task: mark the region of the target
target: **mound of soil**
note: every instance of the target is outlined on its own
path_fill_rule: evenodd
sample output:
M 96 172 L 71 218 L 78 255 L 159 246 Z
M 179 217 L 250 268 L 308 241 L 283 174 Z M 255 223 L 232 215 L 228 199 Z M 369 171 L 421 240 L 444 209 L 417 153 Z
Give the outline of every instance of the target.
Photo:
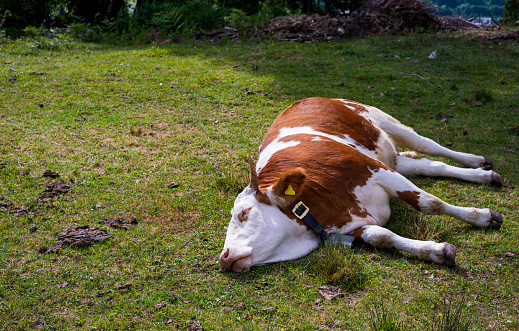
M 71 188 L 69 185 L 62 181 L 56 181 L 58 182 L 45 183 L 47 189 L 43 191 L 41 195 L 36 199 L 40 203 L 47 203 L 54 200 L 59 196 L 63 194 L 65 194 L 69 192 Z
M 9 214 L 17 217 L 18 216 L 26 215 L 31 216 L 37 215 L 38 213 L 37 211 L 31 210 L 16 206 L 11 202 L 7 200 L 2 200 L 4 201 L 0 201 L 0 211 L 6 212 Z
M 464 29 L 480 29 L 480 27 L 463 19 L 436 17 L 434 9 L 423 2 L 418 0 L 372 0 L 367 2 L 350 16 L 329 17 L 316 14 L 308 16 L 277 17 L 271 20 L 265 30 L 266 33 L 284 40 L 300 42 L 331 41 L 348 36 L 368 36 L 380 33 L 388 33 L 392 34 L 425 31 L 449 32 Z
M 84 247 L 92 245 L 94 243 L 98 243 L 103 241 L 111 237 L 113 235 L 105 230 L 96 228 L 89 228 L 89 226 L 80 226 L 78 227 L 65 229 L 57 233 L 57 238 L 56 247 L 41 247 L 38 252 L 42 254 L 56 252 L 61 249 L 69 246 L 74 247 Z

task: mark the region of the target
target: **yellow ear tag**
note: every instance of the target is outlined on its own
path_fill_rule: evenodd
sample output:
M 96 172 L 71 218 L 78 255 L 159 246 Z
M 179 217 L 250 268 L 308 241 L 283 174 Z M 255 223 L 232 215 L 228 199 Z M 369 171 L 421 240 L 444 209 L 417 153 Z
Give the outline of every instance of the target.
M 285 195 L 289 195 L 294 196 L 296 192 L 293 190 L 292 185 L 288 185 L 288 187 L 286 191 L 285 190 Z

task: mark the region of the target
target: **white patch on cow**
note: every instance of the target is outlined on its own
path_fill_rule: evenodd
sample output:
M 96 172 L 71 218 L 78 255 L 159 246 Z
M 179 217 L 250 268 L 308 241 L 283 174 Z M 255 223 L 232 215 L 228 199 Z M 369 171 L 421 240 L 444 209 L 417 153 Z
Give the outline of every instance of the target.
M 423 241 L 410 239 L 399 236 L 387 229 L 379 226 L 372 226 L 365 226 L 362 237 L 365 242 L 379 248 L 394 248 L 408 252 L 423 259 L 433 261 L 440 264 L 444 263 L 443 249 L 446 243 L 437 243 L 433 241 Z
M 434 177 L 438 176 L 458 178 L 467 181 L 477 183 L 491 183 L 494 173 L 493 171 L 488 171 L 481 169 L 464 168 L 456 167 L 437 161 L 432 161 L 426 158 L 414 159 L 404 156 L 398 156 L 397 159 L 396 171 L 405 176 L 419 176 L 421 175 L 429 177 Z
M 301 142 L 295 140 L 286 142 L 280 142 L 280 136 L 270 143 L 262 150 L 260 154 L 256 166 L 256 170 L 258 174 L 268 163 L 273 154 L 284 149 L 291 147 L 297 146 Z
M 228 249 L 229 254 L 237 261 L 246 260 L 246 264 L 232 270 L 240 272 L 247 271 L 249 267 L 282 261 L 296 259 L 306 255 L 318 246 L 319 241 L 316 235 L 306 227 L 289 218 L 277 207 L 260 203 L 255 197 L 255 191 L 247 187 L 237 198 L 231 213 L 232 217 L 227 230 L 227 235 L 224 247 L 224 253 Z M 238 221 L 238 216 L 244 208 L 250 208 L 247 220 L 243 222 Z
M 308 126 L 301 127 L 283 128 L 279 131 L 278 136 L 261 151 L 256 167 L 256 171 L 259 173 L 265 167 L 272 156 L 277 152 L 286 148 L 297 146 L 300 142 L 295 140 L 287 142 L 280 142 L 281 139 L 289 136 L 301 134 L 311 135 L 313 136 L 312 141 L 324 140 L 323 137 L 340 143 L 355 149 L 358 151 L 371 158 L 377 159 L 377 155 L 375 151 L 371 151 L 359 144 L 347 134 L 340 136 L 333 135 L 318 131 Z

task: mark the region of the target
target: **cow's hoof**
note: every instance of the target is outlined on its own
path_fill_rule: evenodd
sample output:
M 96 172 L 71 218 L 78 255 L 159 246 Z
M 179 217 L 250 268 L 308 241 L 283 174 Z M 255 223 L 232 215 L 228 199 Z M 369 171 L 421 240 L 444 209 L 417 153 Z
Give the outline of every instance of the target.
M 444 260 L 444 265 L 451 268 L 455 266 L 456 264 L 455 260 L 456 254 L 456 248 L 454 245 L 446 243 L 444 246 L 443 250 Z
M 503 222 L 503 218 L 501 214 L 497 212 L 491 210 L 490 212 L 491 214 L 491 218 L 489 222 L 489 228 L 495 229 L 499 229 L 501 226 Z
M 494 171 L 492 171 L 491 174 L 491 182 L 490 184 L 497 187 L 502 187 L 503 185 L 503 181 L 500 175 Z
M 485 170 L 489 170 L 493 169 L 494 163 L 492 160 L 486 157 L 484 157 L 484 162 L 482 163 L 480 163 L 480 167 L 484 169 Z

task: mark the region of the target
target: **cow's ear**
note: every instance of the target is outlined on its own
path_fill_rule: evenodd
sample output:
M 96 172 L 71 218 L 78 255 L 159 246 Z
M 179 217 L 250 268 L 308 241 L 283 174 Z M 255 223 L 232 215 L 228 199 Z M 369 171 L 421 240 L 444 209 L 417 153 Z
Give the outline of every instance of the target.
M 254 190 L 258 190 L 259 185 L 256 171 L 256 167 L 253 162 L 251 157 L 247 155 L 247 159 L 249 166 L 251 174 L 251 178 L 250 180 L 249 187 L 253 189 Z
M 288 196 L 292 196 L 300 194 L 303 188 L 306 181 L 306 174 L 303 168 L 294 168 L 283 173 L 278 180 L 274 185 L 272 191 L 275 195 L 279 197 Z

